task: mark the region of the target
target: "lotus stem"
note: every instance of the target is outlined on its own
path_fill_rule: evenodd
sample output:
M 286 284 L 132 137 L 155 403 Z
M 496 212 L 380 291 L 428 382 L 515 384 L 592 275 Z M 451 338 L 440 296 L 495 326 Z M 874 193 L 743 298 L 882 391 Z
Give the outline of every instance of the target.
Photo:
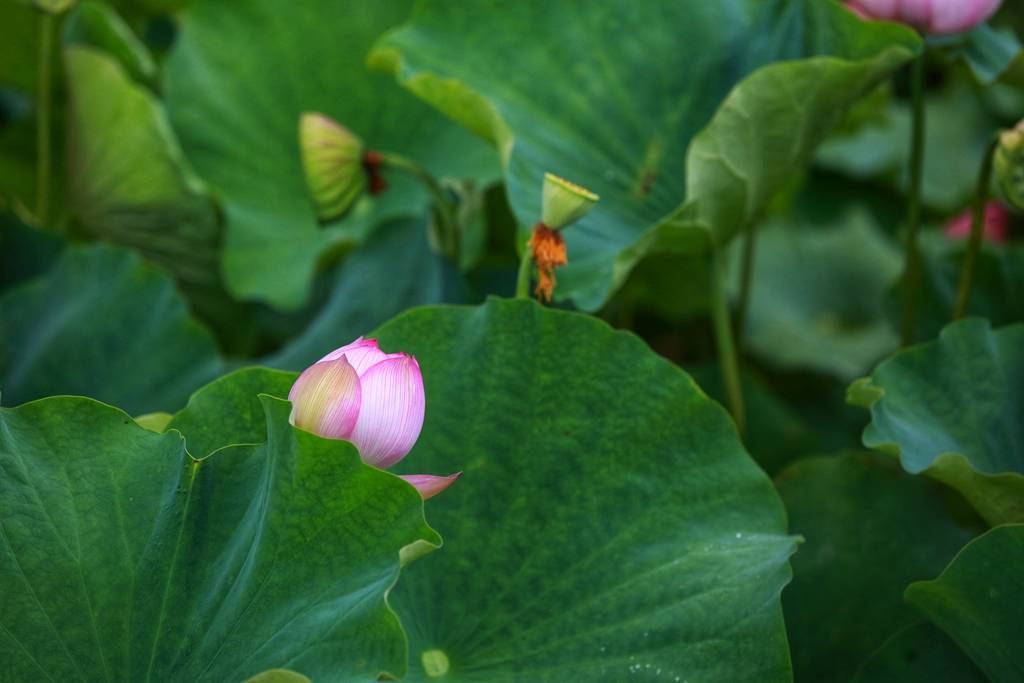
M 919 233 L 921 210 L 921 194 L 926 123 L 924 93 L 925 67 L 925 52 L 914 60 L 911 70 L 912 126 L 911 136 L 909 188 L 907 223 L 907 230 L 905 238 L 905 267 L 902 283 L 902 300 L 901 345 L 906 346 L 913 343 L 914 334 L 915 312 L 920 273 Z
M 452 204 L 443 188 L 433 175 L 422 166 L 409 158 L 394 153 L 380 153 L 384 165 L 406 171 L 418 179 L 433 196 L 435 209 L 441 227 L 442 243 L 442 248 L 446 256 L 458 267 L 460 263 L 461 237 L 454 217 Z
M 745 405 L 742 393 L 737 347 L 734 336 L 726 288 L 726 272 L 723 254 L 719 245 L 713 245 L 711 252 L 711 308 L 719 362 L 727 397 L 728 406 L 741 438 L 744 437 L 746 424 Z
M 757 226 L 756 221 L 752 220 L 746 224 L 743 243 L 742 254 L 740 287 L 738 299 L 735 334 L 738 344 L 742 345 L 743 334 L 749 309 L 754 265 Z
M 43 226 L 47 223 L 49 212 L 49 196 L 51 169 L 51 129 L 52 107 L 52 63 L 53 37 L 55 18 L 50 12 L 39 12 L 39 61 L 37 103 L 37 125 L 36 208 L 35 212 L 38 220 Z
M 519 266 L 515 294 L 515 298 L 520 299 L 526 299 L 530 298 L 529 290 L 530 286 L 530 278 L 533 262 L 532 252 L 531 248 L 527 246 L 524 250 Z
M 971 229 L 954 305 L 952 319 L 956 321 L 963 317 L 967 308 L 978 256 L 983 242 L 986 205 L 989 195 L 995 152 L 999 142 L 999 137 L 994 135 L 988 146 L 980 167 L 977 186 L 974 199 Z

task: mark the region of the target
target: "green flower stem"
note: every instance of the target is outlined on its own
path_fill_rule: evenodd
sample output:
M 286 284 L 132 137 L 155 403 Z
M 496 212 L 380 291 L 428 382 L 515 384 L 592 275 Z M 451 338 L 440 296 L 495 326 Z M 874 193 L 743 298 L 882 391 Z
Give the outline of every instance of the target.
M 954 321 L 962 318 L 966 311 L 978 256 L 983 242 L 986 204 L 989 196 L 995 153 L 998 143 L 998 136 L 994 136 L 988 146 L 979 171 L 978 181 L 974 199 L 971 229 L 954 305 L 952 317 Z
M 724 255 L 719 246 L 713 244 L 711 254 L 711 309 L 720 367 L 728 401 L 729 409 L 741 438 L 744 434 L 746 418 L 740 378 L 738 354 L 733 332 L 731 317 L 726 289 Z
M 39 222 L 45 225 L 48 219 L 49 209 L 49 196 L 51 169 L 51 128 L 52 106 L 52 50 L 55 16 L 48 12 L 39 12 L 39 61 L 37 103 L 37 143 L 36 184 L 36 215 Z
M 460 264 L 461 238 L 454 216 L 454 208 L 445 191 L 431 173 L 419 164 L 409 158 L 396 154 L 381 151 L 381 160 L 385 166 L 399 169 L 407 172 L 416 177 L 428 190 L 434 198 L 436 212 L 440 223 L 442 239 L 442 248 L 446 256 L 457 266 Z
M 925 52 L 914 60 L 911 71 L 912 122 L 910 164 L 910 181 L 907 220 L 907 230 L 905 240 L 905 268 L 902 280 L 902 303 L 901 344 L 906 346 L 912 343 L 917 293 L 920 277 L 920 252 L 918 243 L 921 211 L 921 197 L 926 119 L 925 114 L 924 89 L 925 69 Z
M 530 277 L 533 263 L 532 252 L 528 245 L 524 250 L 520 262 L 518 272 L 515 298 L 521 299 L 525 299 L 529 298 Z
M 744 328 L 749 309 L 756 242 L 756 221 L 752 220 L 746 225 L 743 243 L 740 288 L 738 300 L 735 334 L 737 340 L 742 340 Z

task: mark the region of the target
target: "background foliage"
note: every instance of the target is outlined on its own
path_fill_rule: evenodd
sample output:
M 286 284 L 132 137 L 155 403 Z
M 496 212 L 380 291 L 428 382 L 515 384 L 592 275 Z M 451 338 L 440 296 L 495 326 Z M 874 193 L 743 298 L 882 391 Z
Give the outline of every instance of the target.
M 863 22 L 835 0 L 514 1 L 83 0 L 52 16 L 27 0 L 0 2 L 0 681 L 625 681 L 1017 681 L 1024 678 L 1020 573 L 1024 568 L 1024 313 L 1021 220 L 1009 207 L 1006 240 L 984 242 L 966 320 L 949 323 L 965 248 L 945 227 L 970 205 L 988 138 L 1024 116 L 1023 10 L 1010 1 L 989 23 L 963 35 L 927 40 L 902 25 Z M 421 438 L 398 471 L 464 472 L 457 484 L 424 505 L 406 482 L 361 463 L 353 446 L 292 429 L 285 399 L 298 371 L 361 334 L 418 357 L 426 379 L 427 417 Z M 318 223 L 301 166 L 297 120 L 318 110 L 349 127 L 371 149 L 403 155 L 425 168 L 453 209 L 461 250 L 444 248 L 436 199 L 414 175 L 386 168 L 387 192 L 362 196 L 341 220 Z M 554 307 L 512 298 L 522 249 L 540 212 L 543 173 L 555 172 L 602 195 L 593 212 L 564 232 L 570 264 L 559 270 Z M 924 224 L 913 345 L 899 348 L 912 102 L 908 66 L 923 59 L 927 124 L 922 200 Z M 746 421 L 729 418 L 731 381 L 720 372 L 722 322 L 735 330 Z M 39 175 L 38 139 L 50 145 L 50 172 Z

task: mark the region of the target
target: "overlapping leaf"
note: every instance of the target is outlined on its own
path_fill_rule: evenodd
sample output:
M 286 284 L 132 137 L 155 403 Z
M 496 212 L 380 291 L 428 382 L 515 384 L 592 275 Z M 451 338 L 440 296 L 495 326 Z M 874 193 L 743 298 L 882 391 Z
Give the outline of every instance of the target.
M 541 177 L 548 170 L 580 183 L 603 196 L 595 210 L 567 234 L 570 264 L 559 277 L 560 295 L 587 309 L 599 308 L 642 255 L 655 250 L 699 250 L 707 246 L 709 229 L 722 241 L 755 217 L 791 171 L 799 167 L 848 105 L 906 61 L 920 45 L 914 36 L 897 26 L 866 26 L 834 1 L 758 0 L 560 4 L 537 0 L 508 3 L 479 0 L 469 3 L 425 2 L 411 21 L 380 40 L 371 58 L 374 65 L 392 70 L 406 87 L 493 143 L 502 154 L 510 200 L 519 222 L 526 228 L 539 219 Z
M 983 319 L 968 319 L 945 327 L 938 340 L 901 351 L 878 366 L 870 378 L 855 383 L 850 390 L 850 401 L 869 407 L 872 421 L 863 433 L 864 445 L 898 454 L 904 469 L 915 474 L 923 472 L 958 489 L 991 524 L 1024 520 L 1024 333 L 1024 324 L 1013 324 L 994 331 Z
M 285 666 L 323 681 L 373 681 L 383 671 L 400 676 L 405 665 L 406 644 L 400 625 L 384 599 L 399 573 L 399 550 L 412 543 L 439 543 L 439 537 L 424 523 L 422 501 L 412 487 L 393 476 L 362 464 L 353 445 L 294 430 L 288 423 L 289 403 L 262 395 L 265 425 L 262 445 L 232 445 L 199 461 L 189 456 L 180 432 L 157 434 L 137 426 L 124 412 L 86 398 L 55 397 L 0 411 L 0 651 L 4 680 L 238 682 L 272 667 Z
M 950 638 L 930 623 L 920 623 L 902 630 L 892 637 L 868 659 L 853 678 L 851 683 L 876 683 L 880 681 L 900 681 L 904 683 L 932 683 L 937 680 L 948 680 L 963 683 L 984 683 L 988 680 Z
M 303 111 L 320 111 L 343 123 L 373 148 L 395 151 L 417 160 L 438 176 L 493 178 L 497 173 L 493 152 L 391 82 L 386 76 L 368 73 L 363 62 L 374 38 L 406 17 L 412 3 L 340 0 L 288 3 L 271 0 L 247 0 L 225 3 L 215 0 L 197 0 L 182 14 L 180 35 L 166 66 L 164 89 L 173 124 L 199 174 L 223 195 L 227 223 L 222 263 L 228 289 L 239 298 L 263 300 L 281 308 L 297 308 L 307 297 L 314 268 L 331 248 L 359 237 L 382 219 L 421 214 L 428 200 L 425 191 L 414 180 L 395 173 L 389 177 L 392 187 L 377 200 L 361 202 L 342 224 L 321 228 L 317 223 L 301 169 L 298 142 L 298 120 Z
M 478 308 L 442 307 L 413 310 L 378 330 L 382 349 L 413 352 L 423 368 L 427 399 L 426 422 L 419 442 L 400 467 L 408 471 L 465 472 L 457 484 L 429 502 L 431 521 L 445 531 L 446 548 L 418 562 L 402 576 L 394 600 L 412 643 L 409 679 L 513 681 L 734 680 L 785 681 L 791 677 L 778 596 L 789 575 L 786 561 L 796 544 L 785 534 L 784 512 L 768 480 L 745 453 L 724 410 L 708 399 L 687 376 L 630 335 L 616 332 L 590 317 L 547 310 L 530 302 L 492 300 Z
M 780 473 L 777 484 L 789 515 L 791 533 L 800 533 L 806 540 L 793 560 L 794 579 L 783 595 L 796 679 L 811 681 L 848 681 L 866 659 L 894 633 L 921 620 L 915 610 L 904 603 L 903 592 L 909 582 L 935 575 L 979 529 L 961 518 L 940 484 L 908 475 L 876 453 L 805 458 Z
M 90 47 L 73 46 L 65 48 L 64 59 L 68 81 L 69 107 L 69 186 L 75 223 L 88 233 L 101 239 L 137 249 L 174 272 L 180 281 L 194 288 L 215 289 L 219 286 L 219 230 L 215 206 L 184 160 L 162 106 L 146 88 L 134 82 L 123 66 L 111 56 Z
M 190 393 L 222 371 L 222 362 L 210 332 L 191 318 L 185 303 L 169 276 L 143 263 L 137 256 L 108 246 L 69 247 L 46 275 L 17 286 L 0 296 L 0 390 L 5 405 L 15 405 L 29 400 L 59 394 L 83 395 L 116 404 L 134 414 L 176 409 L 185 403 Z
M 897 334 L 885 315 L 886 291 L 897 279 L 902 268 L 902 259 L 897 246 L 882 233 L 866 214 L 857 212 L 840 218 L 837 226 L 794 226 L 781 219 L 759 226 L 747 324 L 744 328 L 745 344 L 760 356 L 785 369 L 811 369 L 849 380 L 860 375 L 897 346 Z
M 1001 683 L 1021 680 L 1024 676 L 1024 655 L 1020 625 L 1024 617 L 1024 597 L 1020 581 L 1019 567 L 1024 566 L 1024 525 L 1015 524 L 997 527 L 969 544 L 936 580 L 913 583 L 906 591 L 907 600 L 924 612 L 934 623 L 959 644 L 990 680 Z

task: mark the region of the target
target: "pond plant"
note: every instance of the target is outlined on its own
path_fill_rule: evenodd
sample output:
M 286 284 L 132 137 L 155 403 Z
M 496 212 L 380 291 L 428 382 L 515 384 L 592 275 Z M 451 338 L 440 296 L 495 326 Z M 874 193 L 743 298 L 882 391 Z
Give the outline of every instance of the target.
M 607 682 L 1024 681 L 1024 76 L 1024 7 L 999 0 L 515 0 L 0 0 L 0 683 Z

